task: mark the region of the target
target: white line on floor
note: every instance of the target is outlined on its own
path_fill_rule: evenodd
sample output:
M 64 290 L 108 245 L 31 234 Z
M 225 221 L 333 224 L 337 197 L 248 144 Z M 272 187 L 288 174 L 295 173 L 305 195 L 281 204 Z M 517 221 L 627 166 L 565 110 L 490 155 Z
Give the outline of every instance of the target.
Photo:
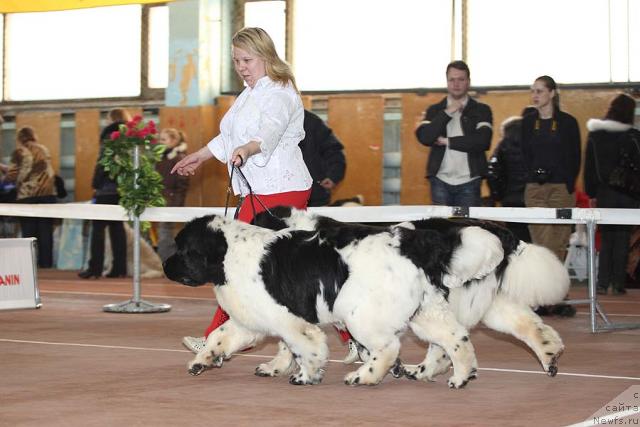
M 44 290 L 39 292 L 42 294 L 69 294 L 73 295 L 102 296 L 107 296 L 130 297 L 132 293 L 117 293 L 97 292 L 75 291 Z M 204 297 L 191 297 L 179 296 L 157 295 L 153 295 L 145 294 L 144 297 L 148 298 L 190 300 L 215 301 L 215 297 L 213 294 L 210 298 Z M 607 313 L 607 316 L 637 317 L 640 317 L 640 314 L 627 314 Z M 589 311 L 578 311 L 577 314 L 582 315 L 590 315 Z
M 110 296 L 127 297 L 131 297 L 132 293 L 118 293 L 96 292 L 67 291 L 66 291 L 56 291 L 48 290 L 39 292 L 43 295 L 46 294 L 68 294 L 75 295 L 98 296 Z M 211 301 L 215 301 L 215 297 L 213 295 L 209 298 L 199 297 L 171 296 L 165 295 L 151 295 L 145 294 L 144 297 L 147 298 L 172 299 L 193 300 Z
M 190 351 L 183 349 L 152 348 L 123 346 L 103 345 L 75 343 L 51 342 L 9 339 L 0 338 L 0 342 L 18 343 L 25 344 L 51 345 L 77 347 L 103 348 L 108 349 L 140 350 L 145 351 L 177 352 L 190 353 Z M 595 378 L 621 380 L 627 380 L 640 381 L 640 377 L 615 376 L 605 375 L 587 374 L 560 372 L 556 375 L 563 376 L 569 376 L 589 378 Z M 546 375 L 546 372 L 512 369 L 489 368 L 479 368 L 480 371 L 487 371 L 511 373 L 518 373 Z M 274 355 L 242 354 L 236 354 L 235 357 L 241 357 L 267 359 L 272 359 Z M 328 361 L 334 363 L 343 363 L 342 360 L 337 360 L 329 359 Z M 411 367 L 415 365 L 405 365 Z

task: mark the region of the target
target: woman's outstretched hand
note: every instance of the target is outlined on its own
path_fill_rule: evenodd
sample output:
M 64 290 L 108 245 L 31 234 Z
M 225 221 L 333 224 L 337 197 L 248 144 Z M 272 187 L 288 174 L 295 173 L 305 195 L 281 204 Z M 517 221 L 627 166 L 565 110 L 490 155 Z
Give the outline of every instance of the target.
M 206 146 L 195 152 L 188 155 L 181 160 L 172 168 L 171 173 L 176 173 L 182 176 L 191 176 L 195 174 L 195 172 L 202 163 L 213 156 L 213 155 Z

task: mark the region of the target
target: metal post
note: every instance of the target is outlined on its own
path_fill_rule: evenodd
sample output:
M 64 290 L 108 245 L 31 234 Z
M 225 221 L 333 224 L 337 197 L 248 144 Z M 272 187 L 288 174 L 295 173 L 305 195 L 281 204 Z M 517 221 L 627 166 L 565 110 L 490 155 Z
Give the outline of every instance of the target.
M 133 221 L 133 230 L 134 234 L 133 239 L 133 299 L 121 303 L 109 304 L 103 306 L 103 311 L 107 312 L 128 313 L 147 313 L 168 312 L 172 307 L 168 304 L 156 304 L 142 300 L 141 299 L 140 266 L 140 220 L 139 216 L 134 216 Z M 140 161 L 139 146 L 135 146 L 133 154 L 134 178 L 134 188 L 138 189 L 138 172 Z
M 590 314 L 591 330 L 594 334 L 597 330 L 597 322 L 596 315 L 597 311 L 596 290 L 596 277 L 595 254 L 595 239 L 596 225 L 594 220 L 590 219 L 586 223 L 588 242 L 588 286 L 590 309 Z

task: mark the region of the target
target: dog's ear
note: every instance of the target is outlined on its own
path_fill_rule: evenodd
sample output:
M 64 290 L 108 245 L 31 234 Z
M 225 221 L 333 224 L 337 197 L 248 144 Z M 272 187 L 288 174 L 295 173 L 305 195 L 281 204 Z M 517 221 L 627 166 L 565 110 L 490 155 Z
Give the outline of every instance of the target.
M 273 230 L 281 230 L 288 227 L 284 219 L 289 218 L 292 212 L 290 207 L 282 206 L 278 206 L 270 209 L 270 212 L 265 211 L 256 215 L 252 221 L 252 224 L 265 228 Z
M 228 249 L 228 245 L 224 233 L 220 230 L 210 230 L 209 228 L 208 232 L 202 235 L 201 243 L 203 246 L 202 252 L 204 256 L 204 263 L 202 267 L 202 272 L 207 281 L 217 285 L 223 285 L 226 281 L 226 277 L 224 271 L 224 260 Z

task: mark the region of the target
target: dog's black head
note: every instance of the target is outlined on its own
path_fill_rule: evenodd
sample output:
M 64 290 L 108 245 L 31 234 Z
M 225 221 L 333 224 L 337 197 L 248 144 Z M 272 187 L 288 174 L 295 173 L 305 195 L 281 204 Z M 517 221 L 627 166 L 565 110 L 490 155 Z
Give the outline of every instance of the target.
M 163 265 L 165 275 L 171 280 L 190 286 L 201 286 L 210 282 L 216 285 L 223 285 L 226 281 L 223 263 L 228 246 L 223 233 L 219 228 L 209 226 L 215 219 L 222 220 L 214 215 L 193 219 L 185 226 L 176 237 L 177 250 L 175 254 L 168 258 Z

